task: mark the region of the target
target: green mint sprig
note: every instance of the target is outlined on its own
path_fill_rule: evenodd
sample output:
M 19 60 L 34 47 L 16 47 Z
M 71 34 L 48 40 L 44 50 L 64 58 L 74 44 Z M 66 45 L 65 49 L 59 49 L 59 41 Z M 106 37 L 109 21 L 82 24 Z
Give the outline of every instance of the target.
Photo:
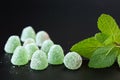
M 118 64 L 120 67 L 120 30 L 116 22 L 113 17 L 109 16 L 111 15 L 104 14 L 100 14 L 102 15 L 98 18 L 97 25 L 98 23 L 98 28 L 100 31 L 101 32 L 97 33 L 93 36 L 89 38 L 83 40 L 79 42 L 72 46 L 71 51 L 74 51 L 78 53 L 82 56 L 91 60 L 89 62 L 88 65 L 91 68 L 104 68 L 112 66 L 116 60 L 117 59 Z

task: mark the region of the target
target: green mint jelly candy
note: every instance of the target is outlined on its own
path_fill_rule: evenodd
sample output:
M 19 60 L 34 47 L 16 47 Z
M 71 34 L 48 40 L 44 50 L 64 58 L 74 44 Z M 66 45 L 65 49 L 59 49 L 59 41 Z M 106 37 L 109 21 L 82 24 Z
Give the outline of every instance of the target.
M 42 45 L 41 48 L 41 50 L 45 52 L 47 55 L 49 51 L 52 45 L 53 46 L 54 45 L 53 41 L 49 39 L 50 40 L 45 40 Z
M 35 43 L 29 43 L 31 44 L 27 44 L 25 47 L 26 51 L 27 49 L 28 60 L 31 60 L 31 58 L 34 52 L 39 49 Z
M 21 44 L 19 37 L 15 35 L 11 36 L 10 36 L 5 45 L 4 49 L 6 53 L 13 53 L 17 46 L 20 46 Z
M 38 51 L 35 51 L 31 59 L 30 68 L 36 70 L 43 70 L 47 68 L 48 67 L 48 63 L 46 53 L 41 50 L 36 50 Z
M 63 62 L 64 57 L 64 53 L 62 47 L 59 45 L 53 45 L 50 49 L 48 53 L 48 63 L 55 65 L 62 64 Z
M 48 33 L 44 31 L 39 31 L 36 35 L 36 43 L 38 46 L 42 46 L 42 45 L 44 41 L 50 39 Z
M 11 63 L 14 65 L 24 65 L 28 63 L 27 52 L 24 47 L 20 46 L 18 46 L 15 50 L 13 54 L 11 59 Z
M 30 26 L 29 26 L 25 28 L 24 28 L 21 35 L 21 41 L 23 41 L 23 43 L 26 39 L 30 38 L 33 38 L 35 41 L 35 35 L 36 37 L 34 29 Z
M 66 55 L 64 58 L 64 64 L 66 67 L 67 68 L 72 70 L 76 70 L 76 69 L 80 68 L 80 67 L 82 63 L 82 58 L 78 53 L 74 52 L 70 52 L 67 54 Z
M 35 43 L 35 40 L 31 38 L 28 38 L 28 40 L 27 38 L 23 44 L 23 46 L 27 46 L 26 45 L 31 43 Z

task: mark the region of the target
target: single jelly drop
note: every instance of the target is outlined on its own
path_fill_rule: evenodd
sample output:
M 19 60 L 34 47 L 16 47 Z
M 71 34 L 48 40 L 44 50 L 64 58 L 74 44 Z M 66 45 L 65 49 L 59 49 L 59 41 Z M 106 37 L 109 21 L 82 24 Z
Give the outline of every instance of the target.
M 48 53 L 48 61 L 49 63 L 54 65 L 58 65 L 63 63 L 64 55 L 64 53 L 62 47 L 59 45 L 53 45 L 50 49 Z
M 4 49 L 6 53 L 13 53 L 17 46 L 20 46 L 21 44 L 19 37 L 15 35 L 13 35 L 9 37 L 5 45 Z
M 75 70 L 79 68 L 80 68 L 80 67 L 82 63 L 82 58 L 78 53 L 74 52 L 70 52 L 66 54 L 64 58 L 64 64 L 66 67 L 67 68 L 71 70 Z
M 27 52 L 24 47 L 20 46 L 18 46 L 15 50 L 13 55 L 11 59 L 11 63 L 14 65 L 24 65 L 28 63 Z
M 36 50 L 38 51 L 35 51 L 31 59 L 30 68 L 36 70 L 43 70 L 47 68 L 48 67 L 48 63 L 46 53 L 41 50 Z
M 23 41 L 23 43 L 26 39 L 31 38 L 35 40 L 36 35 L 34 29 L 30 26 L 26 27 L 25 27 L 22 32 L 21 37 L 21 41 Z

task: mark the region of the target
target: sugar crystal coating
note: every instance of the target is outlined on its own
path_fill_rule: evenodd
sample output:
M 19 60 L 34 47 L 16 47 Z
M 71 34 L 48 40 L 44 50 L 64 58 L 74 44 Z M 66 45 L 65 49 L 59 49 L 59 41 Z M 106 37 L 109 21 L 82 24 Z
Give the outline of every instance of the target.
M 50 39 L 50 38 L 47 32 L 43 31 L 39 31 L 36 35 L 36 43 L 38 46 L 42 46 L 43 42 L 46 40 Z
M 27 46 L 26 45 L 31 43 L 35 43 L 35 40 L 31 38 L 28 38 L 28 40 L 27 38 L 23 44 L 23 46 Z
M 22 32 L 21 37 L 21 41 L 23 41 L 23 42 L 27 39 L 29 38 L 33 38 L 35 40 L 36 35 L 34 29 L 30 26 L 26 27 L 25 27 Z
M 13 53 L 17 46 L 20 46 L 21 44 L 19 37 L 15 35 L 13 35 L 9 37 L 6 43 L 4 48 L 5 52 L 9 53 Z
M 14 65 L 24 65 L 28 63 L 27 52 L 24 47 L 20 46 L 18 46 L 15 50 L 13 56 L 12 54 L 11 63 Z
M 41 50 L 36 50 L 38 51 L 35 51 L 31 59 L 30 68 L 36 70 L 43 70 L 47 68 L 48 67 L 48 63 L 46 53 Z
M 72 70 L 76 70 L 76 69 L 80 68 L 80 67 L 82 63 L 82 58 L 78 53 L 74 52 L 70 52 L 66 54 L 64 58 L 64 64 L 66 67 L 67 68 Z
M 48 53 L 48 61 L 49 63 L 54 65 L 58 65 L 63 63 L 64 55 L 64 53 L 62 47 L 59 45 L 53 45 L 50 49 Z
M 31 60 L 31 58 L 33 54 L 36 50 L 40 50 L 39 49 L 35 43 L 31 43 L 29 44 L 28 44 L 25 46 L 26 52 L 27 50 L 28 60 Z
M 53 46 L 54 45 L 53 41 L 49 39 L 50 40 L 45 40 L 42 45 L 41 48 L 41 50 L 45 52 L 47 55 L 49 51 L 52 45 Z

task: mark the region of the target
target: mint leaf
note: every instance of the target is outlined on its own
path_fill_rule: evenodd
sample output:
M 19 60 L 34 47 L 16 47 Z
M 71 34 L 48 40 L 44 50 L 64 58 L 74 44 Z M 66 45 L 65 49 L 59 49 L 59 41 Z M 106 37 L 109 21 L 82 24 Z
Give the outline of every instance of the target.
M 69 50 L 74 51 L 78 53 L 84 57 L 86 58 L 90 58 L 94 51 L 99 47 L 104 46 L 98 41 L 97 41 L 95 37 L 91 37 L 87 39 L 85 39 L 79 42 L 72 46 L 73 47 Z
M 88 66 L 91 68 L 105 68 L 111 66 L 115 61 L 117 57 L 117 60 L 120 67 L 120 30 L 116 22 L 113 17 L 110 17 L 112 16 L 106 14 L 102 14 L 98 19 L 97 24 L 98 22 L 98 27 L 101 32 L 95 34 L 95 36 L 93 37 L 88 38 L 81 41 L 72 46 L 71 51 L 74 51 L 78 53 L 82 56 L 86 58 L 90 59 Z M 119 57 L 118 55 L 119 53 Z
M 118 52 L 118 48 L 117 48 L 113 46 L 105 46 L 100 48 L 99 48 L 95 51 L 90 59 L 88 66 L 91 68 L 104 68 L 109 67 L 115 62 Z
M 106 14 L 102 14 L 98 19 L 98 23 L 97 21 L 98 25 L 98 27 L 101 32 L 104 33 L 108 35 L 113 35 L 113 36 L 117 34 L 119 31 L 120 33 L 119 28 L 116 22 L 111 16 Z
M 103 14 L 98 18 L 98 22 L 96 23 L 98 23 L 98 27 L 101 32 L 107 35 L 111 36 L 111 38 L 112 40 L 110 41 L 115 42 L 120 44 L 120 30 L 114 18 L 109 15 L 105 14 Z

